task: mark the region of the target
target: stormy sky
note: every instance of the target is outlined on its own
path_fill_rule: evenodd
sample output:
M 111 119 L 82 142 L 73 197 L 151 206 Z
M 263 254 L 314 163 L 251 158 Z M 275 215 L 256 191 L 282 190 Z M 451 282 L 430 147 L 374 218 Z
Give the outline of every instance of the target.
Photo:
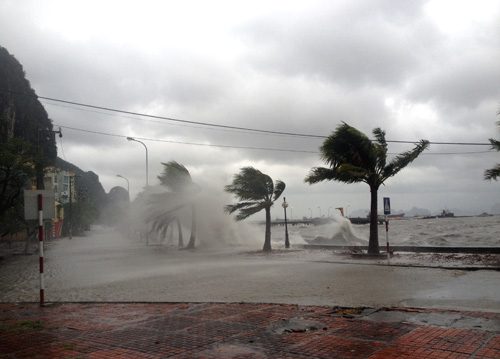
M 413 1 L 370 0 L 360 1 L 30 1 L 1 0 L 0 5 L 0 43 L 21 62 L 34 89 L 41 96 L 190 121 L 302 134 L 329 135 L 342 120 L 369 134 L 376 126 L 385 129 L 389 140 L 487 143 L 488 138 L 500 138 L 497 122 L 500 103 L 500 2 L 492 0 L 460 1 L 447 0 Z M 55 126 L 63 126 L 63 140 L 58 140 L 58 155 L 84 169 L 96 172 L 107 191 L 114 186 L 127 186 L 117 173 L 129 178 L 133 197 L 145 186 L 145 148 L 120 136 L 143 137 L 149 151 L 149 181 L 155 184 L 163 162 L 174 160 L 184 164 L 198 183 L 227 184 L 239 167 L 251 165 L 288 184 L 285 193 L 294 218 L 331 212 L 338 206 L 352 210 L 369 208 L 368 185 L 327 182 L 310 186 L 302 182 L 311 167 L 322 165 L 318 152 L 322 138 L 261 134 L 109 112 L 42 100 Z M 446 208 L 476 212 L 489 211 L 500 202 L 500 182 L 483 181 L 484 170 L 500 162 L 499 152 L 485 153 L 489 146 L 432 145 L 431 149 L 382 187 L 378 196 L 390 196 L 394 210 L 421 207 L 436 211 Z M 410 149 L 412 144 L 391 144 L 388 151 L 393 154 Z

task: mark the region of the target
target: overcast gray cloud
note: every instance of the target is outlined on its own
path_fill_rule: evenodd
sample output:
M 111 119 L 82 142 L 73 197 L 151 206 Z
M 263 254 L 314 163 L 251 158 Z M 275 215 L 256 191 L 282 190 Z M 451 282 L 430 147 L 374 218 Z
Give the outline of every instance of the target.
M 210 1 L 165 2 L 161 1 L 7 1 L 0 2 L 0 45 L 5 47 L 23 64 L 28 78 L 39 95 L 187 120 L 280 131 L 328 135 L 343 120 L 368 133 L 376 126 L 386 129 L 388 139 L 476 142 L 487 142 L 487 138 L 500 136 L 495 125 L 500 98 L 500 59 L 499 40 L 500 6 L 497 1 L 482 0 L 473 2 L 444 0 L 414 1 Z M 241 166 L 252 165 L 287 183 L 286 195 L 297 216 L 309 214 L 309 209 L 336 207 L 368 208 L 369 194 L 366 186 L 328 183 L 309 186 L 302 182 L 310 168 L 321 164 L 318 154 L 203 146 L 192 144 L 219 145 L 317 151 L 321 139 L 268 135 L 242 131 L 225 130 L 78 108 L 43 101 L 48 113 L 56 124 L 99 132 L 171 141 L 165 142 L 146 140 L 150 161 L 150 181 L 154 182 L 163 162 L 174 159 L 185 164 L 196 177 L 220 182 L 221 188 Z M 397 177 L 388 181 L 380 194 L 391 196 L 399 208 L 422 207 L 438 210 L 444 207 L 486 211 L 500 201 L 500 184 L 482 181 L 483 170 L 498 162 L 498 154 L 434 154 L 485 151 L 488 147 L 434 146 Z M 84 169 L 96 171 L 106 189 L 123 184 L 117 173 L 130 178 L 133 196 L 144 186 L 144 149 L 140 144 L 128 142 L 123 138 L 63 129 L 64 136 L 58 153 Z M 390 144 L 390 153 L 408 150 L 412 145 Z

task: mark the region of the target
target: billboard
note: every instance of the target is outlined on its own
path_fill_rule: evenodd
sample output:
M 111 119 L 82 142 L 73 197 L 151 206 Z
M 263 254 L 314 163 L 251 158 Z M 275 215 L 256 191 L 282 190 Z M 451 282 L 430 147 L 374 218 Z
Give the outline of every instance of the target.
M 55 217 L 55 195 L 53 191 L 49 190 L 24 190 L 24 214 L 25 220 L 38 220 L 38 194 L 42 194 L 43 200 L 43 219 L 51 219 Z

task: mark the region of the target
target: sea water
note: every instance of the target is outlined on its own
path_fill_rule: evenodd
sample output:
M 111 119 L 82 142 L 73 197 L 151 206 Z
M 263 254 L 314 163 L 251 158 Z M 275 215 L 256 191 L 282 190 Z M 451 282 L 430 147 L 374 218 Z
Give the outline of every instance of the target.
M 463 217 L 420 219 L 414 218 L 393 220 L 389 220 L 389 242 L 393 245 L 438 246 L 500 246 L 500 215 L 484 217 Z M 367 243 L 369 236 L 369 224 L 361 225 L 352 225 L 347 219 L 340 217 L 334 217 L 331 223 L 317 226 L 311 225 L 289 225 L 288 230 L 291 244 L 303 244 L 315 242 L 322 244 L 353 245 L 362 245 Z M 284 241 L 284 226 L 272 226 L 272 240 L 278 243 Z M 385 225 L 379 225 L 379 243 L 385 243 L 386 230 Z

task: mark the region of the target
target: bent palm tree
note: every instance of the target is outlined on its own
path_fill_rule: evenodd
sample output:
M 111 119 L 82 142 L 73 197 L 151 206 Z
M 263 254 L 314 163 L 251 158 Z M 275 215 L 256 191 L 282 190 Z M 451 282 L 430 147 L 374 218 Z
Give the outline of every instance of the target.
M 225 211 L 230 214 L 239 211 L 235 219 L 240 221 L 264 209 L 266 214 L 266 221 L 265 238 L 263 251 L 271 251 L 271 219 L 270 210 L 274 202 L 278 199 L 285 189 L 285 183 L 277 179 L 274 184 L 271 177 L 252 167 L 245 167 L 240 169 L 240 173 L 235 175 L 231 184 L 225 186 L 225 191 L 234 194 L 239 198 L 240 202 L 236 204 L 225 206 Z
M 171 192 L 158 194 L 150 199 L 149 203 L 158 209 L 151 213 L 148 220 L 152 225 L 153 229 L 161 233 L 166 234 L 168 227 L 176 221 L 179 233 L 179 246 L 182 247 L 183 243 L 181 225 L 178 215 L 178 211 L 190 205 L 191 207 L 191 233 L 189 241 L 186 248 L 191 249 L 195 247 L 196 237 L 196 211 L 193 198 L 194 194 L 199 191 L 199 187 L 193 183 L 191 176 L 186 167 L 176 161 L 172 161 L 165 163 L 161 163 L 164 167 L 163 172 L 158 178 L 161 184 L 169 189 Z M 164 207 L 167 202 L 169 207 Z
M 313 168 L 305 179 L 307 183 L 311 184 L 326 180 L 333 180 L 348 183 L 366 182 L 369 186 L 371 194 L 370 232 L 368 253 L 374 254 L 379 252 L 378 236 L 377 193 L 380 186 L 389 178 L 396 174 L 419 156 L 428 146 L 429 142 L 425 140 L 419 141 L 414 149 L 399 154 L 387 164 L 387 143 L 385 139 L 385 132 L 378 128 L 372 130 L 376 141 L 371 141 L 365 134 L 343 122 L 324 142 L 320 149 L 322 159 L 328 164 L 330 168 L 317 167 Z

